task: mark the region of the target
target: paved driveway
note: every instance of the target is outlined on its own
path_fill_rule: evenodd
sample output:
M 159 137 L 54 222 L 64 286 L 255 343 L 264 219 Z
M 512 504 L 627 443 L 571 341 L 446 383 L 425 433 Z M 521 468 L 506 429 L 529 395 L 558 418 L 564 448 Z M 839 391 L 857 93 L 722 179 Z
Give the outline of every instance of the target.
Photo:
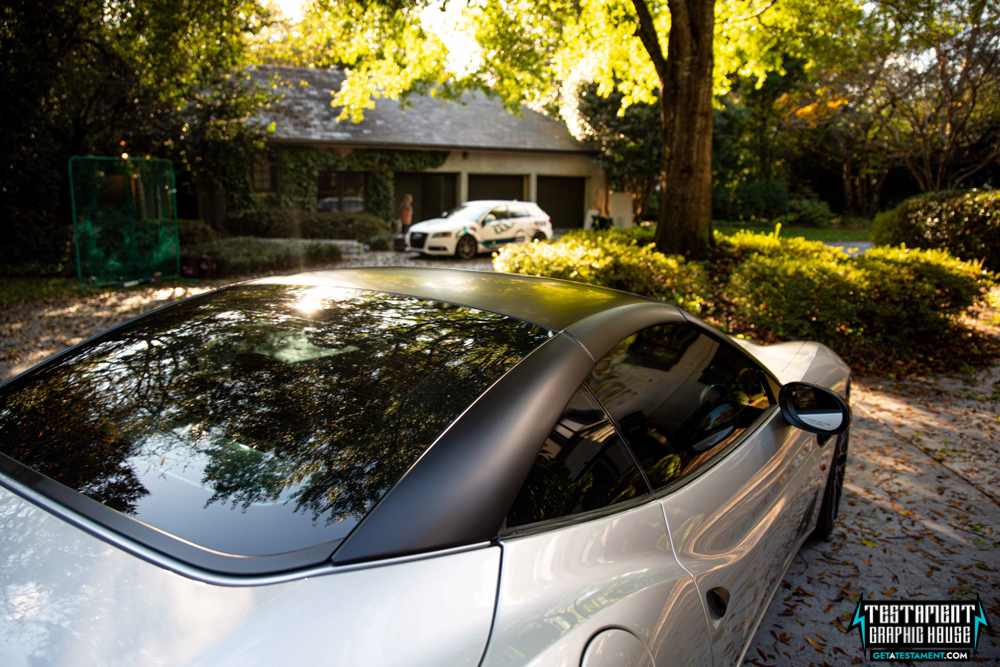
M 860 594 L 877 599 L 940 600 L 981 597 L 994 631 L 1000 630 L 1000 500 L 997 496 L 1000 467 L 1000 371 L 998 367 L 974 376 L 975 386 L 957 379 L 857 386 L 852 397 L 855 416 L 844 496 L 837 528 L 829 541 L 808 543 L 796 557 L 760 627 L 746 659 L 749 664 L 779 666 L 860 664 L 863 658 L 858 630 L 846 633 Z M 1000 641 L 995 634 L 980 637 L 977 661 L 1000 664 Z
M 852 256 L 863 254 L 873 247 L 873 242 L 869 241 L 828 241 L 823 244 L 834 247 L 839 248 Z

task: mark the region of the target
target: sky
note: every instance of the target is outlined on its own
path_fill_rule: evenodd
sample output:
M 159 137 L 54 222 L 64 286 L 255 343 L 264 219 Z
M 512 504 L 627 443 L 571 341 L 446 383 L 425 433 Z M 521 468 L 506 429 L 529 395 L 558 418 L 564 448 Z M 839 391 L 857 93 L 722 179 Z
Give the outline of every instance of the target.
M 433 33 L 444 42 L 449 51 L 448 67 L 457 74 L 462 75 L 475 68 L 478 50 L 474 37 L 465 30 L 461 11 L 466 4 L 460 0 L 448 1 L 446 11 L 441 11 L 437 3 L 433 3 L 421 13 L 421 19 L 425 29 Z M 303 0 L 270 0 L 288 19 L 297 20 L 302 18 Z

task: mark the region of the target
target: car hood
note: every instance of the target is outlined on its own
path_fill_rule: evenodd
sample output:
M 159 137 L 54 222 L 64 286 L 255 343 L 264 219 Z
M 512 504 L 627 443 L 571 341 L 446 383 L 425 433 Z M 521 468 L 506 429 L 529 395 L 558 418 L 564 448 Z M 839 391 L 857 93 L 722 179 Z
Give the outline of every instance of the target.
M 766 345 L 761 345 L 745 339 L 730 336 L 731 340 L 742 347 L 761 363 L 769 369 L 782 384 L 795 381 L 809 382 L 833 389 L 842 395 L 846 395 L 846 380 L 850 373 L 850 368 L 831 348 L 818 343 L 806 341 L 795 341 Z
M 479 227 L 475 222 L 467 220 L 455 219 L 436 218 L 411 225 L 410 231 L 430 233 L 444 231 L 456 231 L 466 227 Z

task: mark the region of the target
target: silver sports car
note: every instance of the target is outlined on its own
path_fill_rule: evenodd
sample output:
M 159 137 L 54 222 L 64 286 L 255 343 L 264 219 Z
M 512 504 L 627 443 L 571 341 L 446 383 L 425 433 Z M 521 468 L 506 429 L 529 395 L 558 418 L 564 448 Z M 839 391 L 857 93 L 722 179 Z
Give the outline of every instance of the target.
M 320 272 L 235 285 L 154 311 L 88 340 L 0 386 L 0 665 L 233 665 L 443 665 L 726 666 L 739 664 L 792 556 L 811 533 L 827 534 L 836 518 L 848 448 L 850 368 L 822 344 L 796 342 L 764 347 L 733 339 L 671 305 L 612 290 L 557 280 L 455 270 L 361 269 Z

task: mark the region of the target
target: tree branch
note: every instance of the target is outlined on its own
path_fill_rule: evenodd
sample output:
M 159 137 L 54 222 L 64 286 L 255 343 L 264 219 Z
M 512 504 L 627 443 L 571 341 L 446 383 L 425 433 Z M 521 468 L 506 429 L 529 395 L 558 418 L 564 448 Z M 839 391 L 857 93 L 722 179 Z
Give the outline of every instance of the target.
M 663 54 L 654 22 L 645 0 L 632 0 L 638 19 L 639 24 L 636 33 L 650 57 L 660 80 L 664 81 L 667 76 L 666 60 Z

